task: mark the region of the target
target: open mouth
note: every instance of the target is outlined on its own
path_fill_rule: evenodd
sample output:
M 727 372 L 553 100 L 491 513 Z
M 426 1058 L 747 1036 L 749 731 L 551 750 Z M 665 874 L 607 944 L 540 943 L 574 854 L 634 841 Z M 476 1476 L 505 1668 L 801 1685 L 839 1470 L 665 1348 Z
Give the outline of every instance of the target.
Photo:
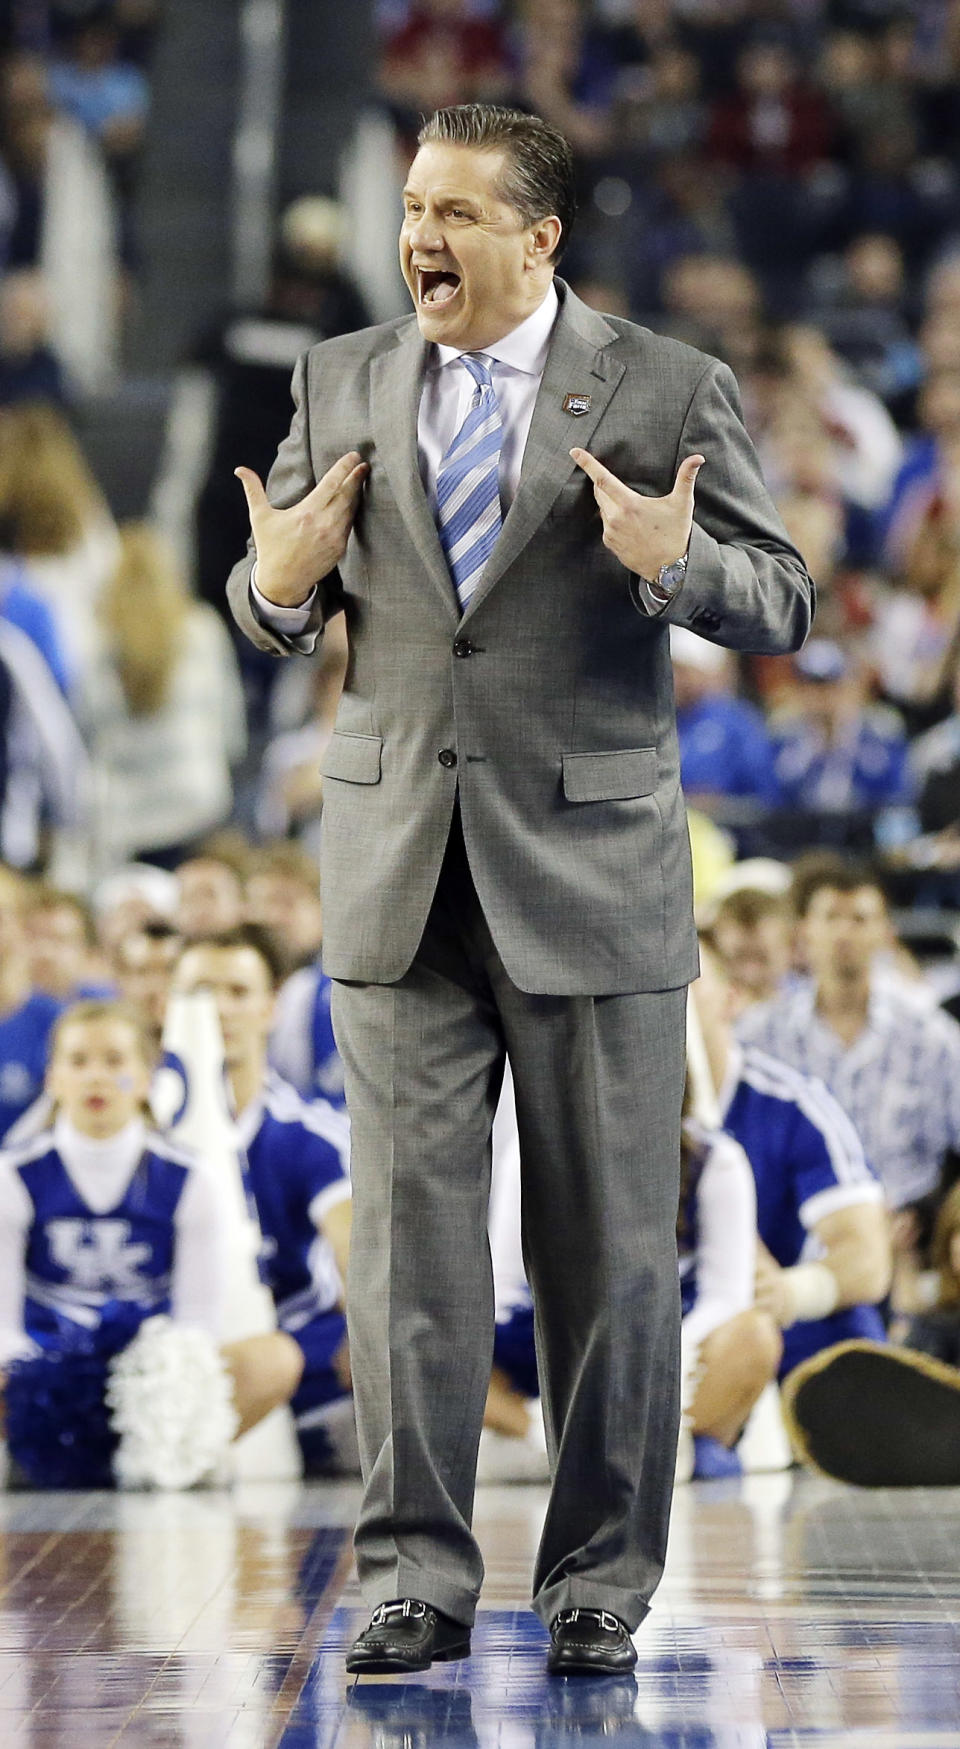
M 450 271 L 418 269 L 419 297 L 421 304 L 438 307 L 450 301 L 455 295 L 460 285 L 460 276 Z

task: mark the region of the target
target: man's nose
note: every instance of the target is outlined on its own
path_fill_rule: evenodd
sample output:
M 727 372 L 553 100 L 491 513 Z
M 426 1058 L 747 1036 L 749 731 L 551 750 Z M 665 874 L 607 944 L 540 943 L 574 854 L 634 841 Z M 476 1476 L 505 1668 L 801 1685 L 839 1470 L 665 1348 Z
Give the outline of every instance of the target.
M 436 219 L 427 214 L 423 214 L 411 223 L 408 232 L 409 241 L 414 252 L 421 250 L 436 250 L 444 248 L 444 240 L 441 227 Z

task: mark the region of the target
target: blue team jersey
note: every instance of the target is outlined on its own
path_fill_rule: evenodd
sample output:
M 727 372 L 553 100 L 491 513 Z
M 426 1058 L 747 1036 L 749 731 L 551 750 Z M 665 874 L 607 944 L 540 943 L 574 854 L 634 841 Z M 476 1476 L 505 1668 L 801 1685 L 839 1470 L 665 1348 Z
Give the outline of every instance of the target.
M 245 1151 L 248 1191 L 253 1197 L 263 1238 L 261 1272 L 275 1299 L 279 1325 L 294 1335 L 314 1317 L 335 1308 L 342 1289 L 330 1245 L 316 1227 L 326 1207 L 348 1195 L 349 1128 L 345 1116 L 321 1100 L 309 1104 L 273 1071 L 268 1072 L 260 1102 L 241 1122 L 241 1140 Z
M 42 1091 L 47 1064 L 49 1035 L 63 1005 L 47 994 L 34 992 L 18 1010 L 0 1020 L 0 1141 Z
M 270 1061 L 280 1076 L 306 1100 L 322 1099 L 341 1109 L 344 1104 L 343 1066 L 335 1043 L 330 1010 L 331 982 L 318 962 L 292 974 L 281 989 L 269 1049 Z
M 734 1087 L 723 1120 L 723 1128 L 741 1144 L 752 1166 L 756 1186 L 758 1235 L 777 1263 L 785 1268 L 820 1255 L 812 1230 L 818 1222 L 835 1210 L 862 1202 L 883 1202 L 882 1188 L 867 1164 L 856 1129 L 821 1082 L 748 1045 L 737 1050 Z M 834 1342 L 860 1336 L 883 1340 L 884 1326 L 874 1306 L 853 1306 L 821 1319 L 794 1324 L 785 1333 L 781 1377 L 805 1357 Z
M 725 695 L 716 695 L 678 709 L 676 718 L 683 789 L 688 795 L 709 794 L 754 798 L 771 804 L 779 800 L 770 738 L 762 712 L 745 701 Z
M 736 1083 L 722 1125 L 742 1145 L 753 1170 L 757 1195 L 757 1227 L 762 1242 L 782 1268 L 796 1264 L 809 1249 L 810 1230 L 824 1215 L 851 1203 L 882 1200 L 882 1189 L 868 1165 L 856 1130 L 823 1084 L 749 1045 L 742 1050 Z
M 899 719 L 890 710 L 874 709 L 866 712 L 831 746 L 818 727 L 806 719 L 784 720 L 774 733 L 774 768 L 783 806 L 833 813 L 910 801 L 913 792 L 906 737 Z
M 43 1348 L 57 1348 L 71 1329 L 79 1328 L 108 1339 L 111 1323 L 121 1318 L 131 1335 L 138 1321 L 170 1310 L 172 1277 L 176 1239 L 175 1216 L 192 1167 L 191 1158 L 148 1131 L 145 1148 L 119 1203 L 103 1214 L 91 1208 L 78 1191 L 49 1131 L 7 1157 L 27 1193 L 33 1212 L 27 1236 L 24 1326 L 28 1335 Z
M 290 1404 L 308 1473 L 323 1473 L 333 1457 L 323 1424 L 328 1406 L 347 1395 L 334 1361 L 346 1338 L 346 1320 L 340 1305 L 342 1287 L 331 1244 L 318 1229 L 325 1210 L 348 1195 L 349 1125 L 344 1114 L 323 1101 L 307 1102 L 274 1071 L 268 1071 L 260 1101 L 240 1122 L 248 1194 L 254 1202 L 262 1234 L 261 1273 L 274 1298 L 279 1327 L 295 1339 L 303 1354 L 303 1375 Z

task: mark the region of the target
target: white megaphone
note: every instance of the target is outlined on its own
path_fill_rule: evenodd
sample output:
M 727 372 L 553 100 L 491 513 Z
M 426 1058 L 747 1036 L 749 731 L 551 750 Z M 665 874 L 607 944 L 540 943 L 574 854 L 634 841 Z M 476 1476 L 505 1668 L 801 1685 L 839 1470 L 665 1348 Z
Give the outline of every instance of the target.
M 228 1104 L 222 1036 L 214 998 L 208 991 L 170 994 L 163 1033 L 163 1059 L 150 1096 L 156 1122 L 173 1140 L 194 1152 L 202 1161 L 218 1187 L 223 1218 L 227 1292 L 224 1313 L 224 1337 L 232 1341 L 277 1329 L 273 1297 L 259 1276 L 257 1262 L 263 1238 L 243 1186 L 236 1126 Z M 282 1406 L 241 1437 L 234 1446 L 235 1474 L 242 1480 L 287 1480 L 302 1476 L 302 1460 L 290 1409 Z

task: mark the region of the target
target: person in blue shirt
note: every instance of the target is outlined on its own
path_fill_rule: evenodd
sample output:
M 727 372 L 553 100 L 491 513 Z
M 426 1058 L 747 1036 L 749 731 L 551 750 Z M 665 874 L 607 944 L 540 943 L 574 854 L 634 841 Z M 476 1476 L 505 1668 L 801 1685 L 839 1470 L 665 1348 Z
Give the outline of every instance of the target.
M 671 626 L 670 633 L 682 782 L 686 798 L 709 813 L 717 812 L 717 798 L 739 799 L 766 805 L 775 805 L 779 798 L 769 734 L 762 713 L 749 702 L 732 695 L 733 659 L 729 652 L 682 627 Z
M 771 726 L 776 778 L 783 806 L 827 814 L 839 814 L 903 804 L 910 800 L 914 789 L 908 761 L 908 744 L 901 719 L 891 708 L 868 705 L 864 679 L 847 653 L 833 640 L 812 639 L 793 661 L 796 686 L 792 704 L 777 715 Z
M 881 1186 L 869 1168 L 855 1129 L 823 1084 L 753 1047 L 736 1045 L 732 1032 L 733 1004 L 730 980 L 708 938 L 702 940 L 696 999 L 725 1131 L 740 1143 L 750 1162 L 756 1182 L 758 1245 L 756 1303 L 773 1317 L 784 1335 L 780 1377 L 821 1348 L 854 1337 L 884 1340 L 884 1324 L 878 1308 L 888 1291 L 891 1277 L 890 1224 Z
M 14 871 L 0 864 L 0 1142 L 42 1092 L 46 1070 L 49 1038 L 54 1024 L 63 1005 L 51 996 L 33 989 L 30 975 L 25 919 L 29 890 L 26 882 Z
M 193 942 L 184 951 L 174 976 L 174 988 L 183 991 L 210 990 L 216 1003 L 223 1037 L 227 1076 L 245 1159 L 245 1177 L 263 1235 L 262 1274 L 274 1297 L 280 1330 L 298 1346 L 302 1368 L 291 1406 L 308 1473 L 358 1468 L 343 1297 L 350 1233 L 349 1130 L 344 1114 L 323 1101 L 307 1103 L 267 1065 L 267 1047 L 281 965 L 268 935 L 255 925 L 241 925 L 237 929 Z
M 56 107 L 79 122 L 100 144 L 109 166 L 117 173 L 130 164 L 141 146 L 149 98 L 149 84 L 141 69 L 122 58 L 119 31 L 111 17 L 100 8 L 93 16 L 77 20 L 65 45 L 66 54 L 51 61 L 48 72 L 51 97 Z

